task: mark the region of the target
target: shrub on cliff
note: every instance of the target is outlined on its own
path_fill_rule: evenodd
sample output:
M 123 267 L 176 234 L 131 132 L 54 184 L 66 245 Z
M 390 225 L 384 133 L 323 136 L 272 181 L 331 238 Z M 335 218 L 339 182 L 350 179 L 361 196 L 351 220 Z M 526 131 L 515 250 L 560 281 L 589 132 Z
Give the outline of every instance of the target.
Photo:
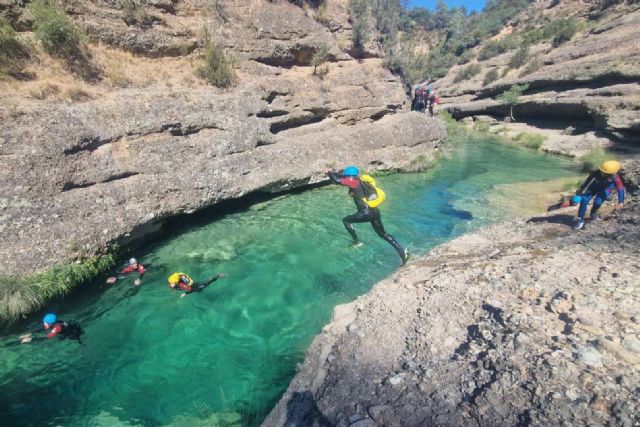
M 524 85 L 514 85 L 508 90 L 499 95 L 496 99 L 502 102 L 510 108 L 510 117 L 512 121 L 516 121 L 513 115 L 513 110 L 515 106 L 519 103 L 520 96 L 530 87 L 526 84 Z
M 578 23 L 575 18 L 571 17 L 569 18 L 563 18 L 553 21 L 546 26 L 544 30 L 544 37 L 551 40 L 554 47 L 557 47 L 564 43 L 568 42 L 578 30 Z
M 237 76 L 234 69 L 235 63 L 234 58 L 225 54 L 224 50 L 221 44 L 214 42 L 211 38 L 207 37 L 205 44 L 202 64 L 198 70 L 198 75 L 203 78 L 212 85 L 223 88 L 230 87 L 237 83 Z
M 318 74 L 318 67 L 324 64 L 329 60 L 330 56 L 330 47 L 326 44 L 322 44 L 316 51 L 313 55 L 311 61 L 311 65 L 314 67 L 313 72 L 314 75 Z M 325 75 L 327 74 L 323 72 L 325 68 L 328 73 L 328 68 L 324 67 L 319 74 Z
M 513 36 L 507 36 L 500 40 L 491 40 L 485 43 L 480 52 L 478 58 L 482 61 L 487 60 L 494 57 L 504 53 L 510 50 L 517 48 L 519 44 L 517 38 Z
M 52 55 L 67 59 L 79 57 L 83 56 L 82 38 L 80 32 L 72 23 L 65 13 L 53 4 L 43 0 L 38 0 L 30 4 L 29 8 L 34 17 L 34 26 L 35 34 L 41 42 L 46 52 Z
M 91 56 L 83 42 L 84 34 L 76 28 L 66 14 L 54 4 L 44 0 L 37 0 L 29 4 L 29 8 L 34 18 L 34 30 L 36 37 L 40 40 L 45 51 L 51 55 L 65 60 L 67 66 L 71 71 L 86 80 L 93 80 L 99 76 L 100 70 L 91 63 Z
M 49 300 L 66 294 L 79 284 L 90 280 L 107 271 L 114 266 L 116 257 L 113 253 L 89 258 L 81 262 L 55 267 L 49 271 L 32 275 L 26 278 L 13 276 L 0 275 L 0 323 L 10 323 L 42 307 Z
M 455 76 L 453 82 L 457 83 L 461 81 L 468 80 L 481 72 L 481 67 L 479 63 L 474 63 L 464 67 L 460 69 L 458 73 Z
M 483 82 L 483 86 L 485 86 L 495 81 L 499 78 L 499 74 L 497 69 L 495 68 L 487 72 L 484 77 Z
M 368 42 L 371 30 L 369 23 L 369 19 L 368 0 L 349 0 L 348 6 L 349 10 L 349 14 L 352 22 L 352 46 L 355 54 L 359 56 L 363 53 L 365 44 Z
M 6 19 L 0 16 L 0 77 L 6 74 L 11 74 L 19 71 L 24 60 L 29 56 L 28 51 L 24 45 L 19 41 L 14 30 Z
M 521 67 L 526 64 L 529 57 L 529 46 L 522 46 L 513 54 L 509 62 L 508 67 L 511 69 L 517 69 Z

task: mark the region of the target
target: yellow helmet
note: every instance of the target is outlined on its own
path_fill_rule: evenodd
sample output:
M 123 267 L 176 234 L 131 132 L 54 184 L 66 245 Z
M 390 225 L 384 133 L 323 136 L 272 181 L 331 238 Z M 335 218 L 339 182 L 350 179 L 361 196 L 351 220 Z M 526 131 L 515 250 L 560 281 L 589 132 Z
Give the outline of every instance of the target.
M 178 273 L 173 273 L 173 274 L 169 276 L 168 281 L 170 285 L 172 284 L 176 284 L 179 282 L 180 278 Z
M 622 166 L 620 162 L 613 160 L 603 162 L 600 166 L 600 171 L 606 174 L 614 174 L 618 172 L 621 168 Z

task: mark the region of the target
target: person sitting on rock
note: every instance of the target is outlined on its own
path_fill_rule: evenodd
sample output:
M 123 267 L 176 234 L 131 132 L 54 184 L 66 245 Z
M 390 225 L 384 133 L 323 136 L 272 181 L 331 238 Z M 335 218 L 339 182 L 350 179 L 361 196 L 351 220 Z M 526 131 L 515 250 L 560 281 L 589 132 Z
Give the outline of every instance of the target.
M 613 194 L 614 190 L 617 190 L 617 196 L 618 200 L 617 209 L 623 208 L 625 193 L 625 189 L 623 181 L 618 173 L 622 166 L 620 162 L 613 160 L 603 162 L 598 169 L 592 172 L 580 187 L 576 195 L 580 196 L 580 204 L 578 213 L 578 217 L 573 227 L 576 231 L 583 228 L 585 224 L 584 219 L 589 202 L 595 196 L 592 208 L 590 214 L 590 220 L 598 220 L 597 212 L 605 200 L 610 200 Z
M 406 249 L 402 248 L 395 238 L 386 232 L 382 223 L 380 211 L 378 207 L 370 207 L 365 201 L 367 197 L 365 185 L 358 177 L 359 173 L 359 169 L 354 166 L 348 166 L 344 170 L 340 171 L 331 170 L 326 173 L 332 183 L 345 186 L 349 188 L 348 195 L 353 198 L 357 209 L 356 213 L 343 218 L 343 224 L 352 238 L 352 246 L 357 247 L 362 245 L 352 224 L 357 223 L 370 222 L 375 232 L 392 246 L 398 253 L 402 261 L 402 265 L 405 265 L 408 259 L 408 253 Z
M 51 339 L 49 338 L 59 337 L 62 339 L 68 338 L 81 342 L 82 327 L 75 322 L 58 319 L 56 315 L 52 313 L 49 313 L 44 316 L 43 321 L 44 329 L 48 331 L 45 337 L 33 337 L 32 333 L 25 334 L 20 337 L 20 343 L 27 343 L 44 338 Z
M 168 283 L 169 287 L 177 291 L 184 290 L 185 292 L 181 294 L 181 298 L 193 292 L 200 292 L 209 285 L 219 279 L 225 277 L 225 273 L 220 273 L 203 282 L 194 282 L 190 276 L 184 273 L 175 272 L 168 277 Z
M 131 258 L 128 263 L 128 266 L 124 268 L 120 271 L 120 275 L 118 278 L 122 278 L 131 273 L 136 272 L 138 273 L 138 278 L 134 281 L 134 285 L 138 286 L 141 285 L 141 280 L 143 276 L 146 271 L 145 266 L 141 263 L 138 262 L 136 258 Z M 113 276 L 107 279 L 107 284 L 112 284 L 116 282 L 117 278 Z

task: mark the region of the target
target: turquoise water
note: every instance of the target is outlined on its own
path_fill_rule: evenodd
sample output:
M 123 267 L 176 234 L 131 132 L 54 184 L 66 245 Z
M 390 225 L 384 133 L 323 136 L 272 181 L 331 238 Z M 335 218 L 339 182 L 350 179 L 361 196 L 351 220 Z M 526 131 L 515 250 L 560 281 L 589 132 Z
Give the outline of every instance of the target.
M 4 336 L 0 341 L 0 417 L 5 425 L 55 425 L 74 426 L 97 425 L 258 425 L 285 389 L 311 340 L 329 320 L 334 306 L 358 297 L 399 267 L 399 256 L 365 224 L 355 225 L 365 246 L 355 249 L 349 247 L 349 238 L 340 220 L 355 209 L 344 188 L 329 186 L 255 205 L 247 211 L 227 215 L 209 224 L 195 226 L 135 255 L 151 266 L 137 294 L 131 294 L 133 277 L 107 288 L 102 281 L 85 286 L 73 298 L 53 307 L 63 319 L 77 319 L 85 329 L 83 343 L 55 340 L 16 346 L 17 336 Z M 389 197 L 381 210 L 386 230 L 419 255 L 440 243 L 509 215 L 487 201 L 497 185 L 507 182 L 531 182 L 572 175 L 569 160 L 496 144 L 461 145 L 429 173 L 386 176 L 377 180 Z M 228 275 L 203 291 L 182 298 L 166 286 L 166 277 L 173 271 L 186 272 L 199 281 L 222 271 Z

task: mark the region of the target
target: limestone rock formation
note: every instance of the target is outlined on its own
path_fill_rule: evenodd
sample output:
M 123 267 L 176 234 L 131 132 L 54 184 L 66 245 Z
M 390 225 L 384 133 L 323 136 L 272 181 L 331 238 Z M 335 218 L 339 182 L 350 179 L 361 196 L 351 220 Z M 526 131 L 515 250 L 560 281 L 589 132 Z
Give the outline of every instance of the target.
M 435 82 L 434 86 L 442 96 L 444 106 L 457 118 L 488 114 L 501 119 L 508 115 L 509 109 L 494 98 L 515 84 L 526 84 L 530 87 L 515 109 L 516 119 L 524 121 L 543 119 L 549 122 L 569 123 L 578 128 L 594 129 L 613 139 L 635 144 L 640 133 L 640 76 L 637 65 L 640 58 L 638 42 L 640 38 L 640 10 L 637 6 L 615 9 L 594 21 L 592 9 L 594 5 L 586 5 L 581 2 L 540 2 L 538 13 L 551 15 L 553 20 L 559 16 L 574 16 L 581 21 L 584 28 L 569 41 L 556 47 L 549 42 L 536 44 L 530 47 L 527 64 L 517 69 L 509 69 L 509 62 L 516 51 L 514 50 L 484 61 L 477 61 L 483 71 L 472 78 L 455 83 L 455 76 L 465 64 L 453 67 L 445 77 Z M 497 71 L 499 78 L 495 81 L 483 86 L 484 78 L 490 71 Z M 555 8 L 564 8 L 559 13 Z M 526 24 L 526 19 L 522 19 L 521 24 Z
M 89 36 L 92 60 L 102 72 L 100 81 L 87 84 L 69 75 L 68 64 L 36 50 L 26 73 L 32 80 L 3 82 L 0 129 L 0 183 L 0 228 L 4 237 L 0 252 L 3 274 L 33 272 L 90 255 L 113 242 L 125 244 L 160 229 L 165 218 L 185 214 L 254 192 L 275 193 L 322 181 L 325 169 L 355 163 L 370 171 L 408 168 L 417 156 L 431 158 L 446 134 L 440 122 L 406 110 L 407 98 L 401 81 L 384 68 L 381 59 L 354 60 L 348 53 L 349 30 L 345 2 L 331 2 L 322 24 L 314 19 L 314 13 L 285 1 L 227 1 L 173 0 L 130 2 L 80 0 L 62 3 L 71 20 Z M 217 89 L 196 76 L 202 47 L 208 37 L 221 44 L 234 60 L 239 83 L 231 89 Z M 29 12 L 20 1 L 0 4 L 0 10 L 14 22 L 25 22 L 21 37 L 32 39 Z M 314 74 L 311 58 L 324 44 L 328 47 L 327 70 Z

